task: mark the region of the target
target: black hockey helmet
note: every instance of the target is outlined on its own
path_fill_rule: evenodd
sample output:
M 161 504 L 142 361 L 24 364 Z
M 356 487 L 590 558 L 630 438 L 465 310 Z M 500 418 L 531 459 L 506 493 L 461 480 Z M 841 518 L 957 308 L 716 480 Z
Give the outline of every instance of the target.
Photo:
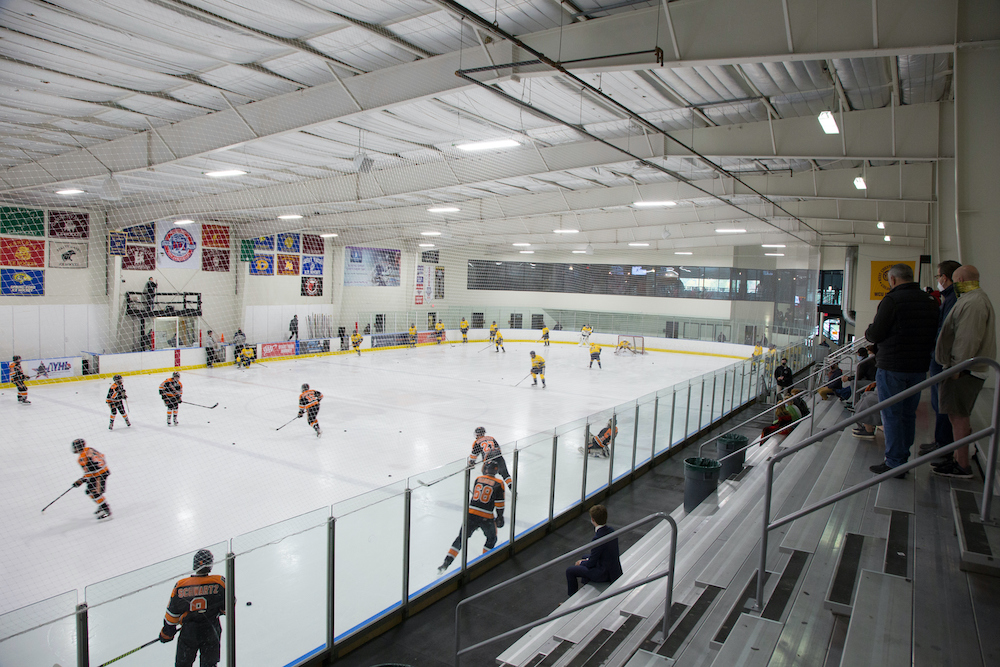
M 199 572 L 203 570 L 210 570 L 214 562 L 214 558 L 212 552 L 206 549 L 200 549 L 194 554 L 192 566 L 194 571 Z
M 536 355 L 535 351 L 532 350 L 530 353 L 531 358 L 532 357 L 535 357 Z
M 478 437 L 484 436 L 486 433 L 485 427 L 480 426 L 475 429 L 475 435 Z
M 482 469 L 483 474 L 488 475 L 495 475 L 498 471 L 498 463 L 495 459 L 493 460 L 489 460 L 484 462 Z
M 179 372 L 175 372 L 172 374 L 172 378 L 175 379 L 180 379 L 180 374 Z
M 303 383 L 301 386 L 301 391 L 304 391 L 302 392 L 309 390 L 309 384 L 307 383 Z
M 12 360 L 14 362 L 19 362 L 21 361 L 21 357 L 22 356 L 14 354 L 16 355 L 13 355 Z
M 117 374 L 113 376 L 113 380 L 116 382 L 121 382 L 123 378 L 122 377 L 120 374 Z
M 85 440 L 81 438 L 76 438 L 72 443 L 72 451 L 75 453 L 79 453 L 84 449 L 86 445 Z

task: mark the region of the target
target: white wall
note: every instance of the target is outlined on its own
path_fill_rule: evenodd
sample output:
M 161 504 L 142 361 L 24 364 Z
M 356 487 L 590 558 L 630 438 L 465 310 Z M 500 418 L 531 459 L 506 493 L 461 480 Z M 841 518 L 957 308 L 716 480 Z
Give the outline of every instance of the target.
M 880 299 L 871 300 L 871 261 L 913 261 L 919 268 L 920 249 L 899 247 L 893 247 L 890 243 L 883 246 L 875 245 L 862 245 L 859 249 L 859 258 L 855 296 L 857 331 L 857 335 L 862 335 L 874 318 Z

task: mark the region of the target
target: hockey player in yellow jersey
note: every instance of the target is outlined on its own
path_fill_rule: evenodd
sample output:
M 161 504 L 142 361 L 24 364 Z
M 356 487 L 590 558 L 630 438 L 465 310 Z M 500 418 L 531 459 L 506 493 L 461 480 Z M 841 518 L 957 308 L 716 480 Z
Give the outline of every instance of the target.
M 489 329 L 490 335 L 490 341 L 493 342 L 496 336 L 498 331 L 498 326 L 494 320 Z
M 585 324 L 581 330 L 581 334 L 580 345 L 584 345 L 589 343 L 589 338 L 593 330 L 589 324 Z
M 601 350 L 601 346 L 597 343 L 591 343 L 589 347 L 590 351 L 590 363 L 588 368 L 592 368 L 592 364 L 597 361 L 599 368 L 602 368 L 600 358 Z
M 459 325 L 460 330 L 462 334 L 463 339 L 463 343 L 468 343 L 468 338 L 469 324 L 464 315 Z
M 544 389 L 546 385 L 545 378 L 545 359 L 533 351 L 530 352 L 531 362 L 531 375 L 533 379 L 533 386 L 537 386 L 538 382 L 537 376 L 540 376 L 542 381 L 542 386 Z
M 409 344 L 411 348 L 416 347 L 417 341 L 417 330 L 415 324 L 411 324 L 409 330 Z
M 542 332 L 542 337 L 543 345 L 547 347 L 550 343 L 550 335 L 549 328 L 543 325 Z
M 501 331 L 497 330 L 493 338 L 495 346 L 495 351 L 500 353 L 501 349 L 505 354 L 505 349 L 503 346 L 503 337 Z
M 435 330 L 437 342 L 438 346 L 444 338 L 445 327 L 442 321 L 438 320 L 435 326 Z
M 351 336 L 351 342 L 353 349 L 357 352 L 358 356 L 361 356 L 361 345 L 363 341 L 363 337 L 356 329 Z

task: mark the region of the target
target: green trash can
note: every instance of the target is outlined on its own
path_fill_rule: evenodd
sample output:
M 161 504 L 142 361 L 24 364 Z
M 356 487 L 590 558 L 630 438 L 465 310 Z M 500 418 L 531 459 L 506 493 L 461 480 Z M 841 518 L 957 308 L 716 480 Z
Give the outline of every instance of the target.
M 715 459 L 695 457 L 685 459 L 685 474 L 684 507 L 686 512 L 690 512 L 717 489 L 721 464 Z
M 745 450 L 727 459 L 723 460 L 727 455 L 742 449 L 748 445 L 749 441 L 747 437 L 743 435 L 735 433 L 727 433 L 717 440 L 717 452 L 721 464 L 720 479 L 724 480 L 728 479 L 733 475 L 742 472 L 745 459 Z

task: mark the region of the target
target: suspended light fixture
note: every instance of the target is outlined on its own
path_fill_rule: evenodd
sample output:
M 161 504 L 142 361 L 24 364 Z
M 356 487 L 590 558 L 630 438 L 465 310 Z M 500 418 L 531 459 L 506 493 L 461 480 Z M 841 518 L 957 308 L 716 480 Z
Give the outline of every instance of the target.
M 824 132 L 827 134 L 839 134 L 839 129 L 832 111 L 824 111 L 819 114 L 818 119 Z
M 99 195 L 101 199 L 112 201 L 119 201 L 122 197 L 122 191 L 120 185 L 115 178 L 113 174 L 109 174 L 109 176 L 103 181 Z

